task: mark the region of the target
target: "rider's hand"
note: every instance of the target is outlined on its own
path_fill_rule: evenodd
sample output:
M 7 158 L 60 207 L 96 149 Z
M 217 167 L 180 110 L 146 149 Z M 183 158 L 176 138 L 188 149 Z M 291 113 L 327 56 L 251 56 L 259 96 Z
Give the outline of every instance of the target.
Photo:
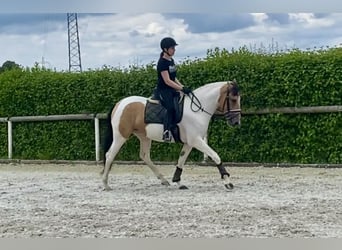
M 182 92 L 187 95 L 193 91 L 189 88 L 185 87 L 183 87 Z

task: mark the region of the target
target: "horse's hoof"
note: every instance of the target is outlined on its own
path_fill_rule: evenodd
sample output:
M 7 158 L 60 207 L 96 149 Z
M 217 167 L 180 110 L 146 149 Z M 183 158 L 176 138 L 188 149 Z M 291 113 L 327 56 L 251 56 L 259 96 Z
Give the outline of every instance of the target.
M 165 186 L 170 186 L 170 183 L 166 180 L 165 180 L 160 183 Z
M 229 184 L 225 184 L 225 186 L 228 190 L 232 190 L 234 187 L 235 186 L 231 183 L 227 183 Z
M 187 186 L 183 185 L 182 185 L 178 188 L 181 190 L 187 190 L 189 188 Z
M 109 191 L 114 190 L 112 188 L 108 186 L 109 187 L 106 187 L 102 190 L 105 191 Z

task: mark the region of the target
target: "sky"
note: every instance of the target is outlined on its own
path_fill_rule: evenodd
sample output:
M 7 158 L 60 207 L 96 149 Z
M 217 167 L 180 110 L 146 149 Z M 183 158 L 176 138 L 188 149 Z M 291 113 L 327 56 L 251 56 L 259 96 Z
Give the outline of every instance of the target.
M 83 70 L 92 69 L 98 69 L 104 66 L 123 68 L 132 65 L 143 65 L 152 63 L 157 61 L 160 51 L 159 43 L 163 37 L 172 36 L 178 43 L 174 60 L 179 63 L 187 59 L 205 58 L 208 49 L 223 48 L 230 50 L 245 46 L 251 50 L 263 47 L 269 51 L 297 48 L 305 50 L 309 49 L 335 47 L 342 47 L 342 13 L 323 13 L 299 12 L 287 13 L 261 12 L 257 13 L 233 12 L 206 12 L 202 10 L 190 12 L 177 11 L 173 12 L 137 11 L 125 11 L 114 13 L 78 13 L 78 25 L 80 41 L 81 61 Z M 68 46 L 67 15 L 64 11 L 55 13 L 43 10 L 36 12 L 0 12 L 0 66 L 7 60 L 13 61 L 24 67 L 32 67 L 36 64 L 59 71 L 65 71 L 69 69 Z

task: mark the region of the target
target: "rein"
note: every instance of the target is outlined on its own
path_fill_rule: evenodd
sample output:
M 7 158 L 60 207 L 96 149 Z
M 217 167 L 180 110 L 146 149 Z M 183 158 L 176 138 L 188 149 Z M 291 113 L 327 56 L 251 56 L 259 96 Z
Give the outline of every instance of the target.
M 203 108 L 201 103 L 199 99 L 198 99 L 193 92 L 190 92 L 189 95 L 188 95 L 191 100 L 191 106 L 190 106 L 192 111 L 195 112 L 201 111 L 211 116 L 215 115 L 207 111 Z M 195 110 L 193 106 L 194 105 L 199 109 Z
M 223 113 L 219 115 L 218 115 L 209 112 L 204 109 L 200 101 L 197 97 L 193 92 L 189 92 L 188 96 L 191 100 L 191 106 L 190 104 L 191 109 L 193 112 L 197 112 L 201 111 L 211 116 L 216 117 L 222 117 L 224 116 L 228 118 L 229 117 L 231 113 L 240 113 L 241 111 L 241 109 L 230 109 L 228 94 L 229 96 L 229 92 L 228 91 L 227 100 L 227 112 L 219 111 Z M 194 106 L 194 104 L 197 108 L 195 111 Z

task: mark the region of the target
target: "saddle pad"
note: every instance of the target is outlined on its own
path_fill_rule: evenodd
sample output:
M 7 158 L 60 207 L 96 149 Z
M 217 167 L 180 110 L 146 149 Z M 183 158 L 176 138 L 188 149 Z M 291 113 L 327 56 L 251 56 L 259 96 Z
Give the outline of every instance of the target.
M 154 102 L 147 101 L 145 109 L 144 121 L 146 124 L 151 123 L 158 123 L 163 124 L 163 120 L 166 114 L 167 114 L 167 110 L 161 105 Z
M 158 101 L 154 100 L 147 100 L 145 110 L 144 117 L 144 121 L 146 124 L 151 123 L 158 123 L 163 124 L 164 117 L 167 115 L 167 111 Z M 181 121 L 183 114 L 184 98 L 183 98 L 179 101 L 177 109 L 176 110 L 176 123 L 178 123 Z

